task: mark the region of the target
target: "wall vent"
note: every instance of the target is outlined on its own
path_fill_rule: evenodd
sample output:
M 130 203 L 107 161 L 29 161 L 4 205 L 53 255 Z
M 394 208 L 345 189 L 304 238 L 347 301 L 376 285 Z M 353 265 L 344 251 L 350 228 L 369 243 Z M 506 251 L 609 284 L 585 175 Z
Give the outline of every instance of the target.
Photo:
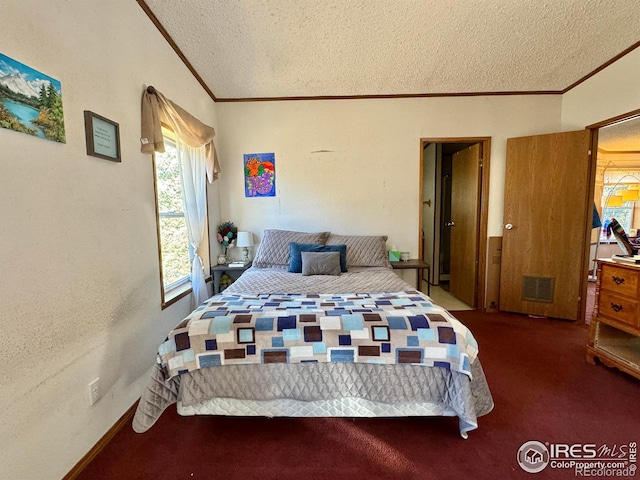
M 522 289 L 522 300 L 542 302 L 549 303 L 553 303 L 554 293 L 554 287 L 555 279 L 551 277 L 545 277 L 523 276 Z

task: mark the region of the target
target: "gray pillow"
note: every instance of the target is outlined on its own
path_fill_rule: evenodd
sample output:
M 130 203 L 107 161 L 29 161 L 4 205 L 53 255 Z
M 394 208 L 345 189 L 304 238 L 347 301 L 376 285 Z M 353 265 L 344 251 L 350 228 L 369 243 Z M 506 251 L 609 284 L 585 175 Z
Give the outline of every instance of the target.
M 264 268 L 278 266 L 288 266 L 290 262 L 290 249 L 289 245 L 291 242 L 311 244 L 325 244 L 330 232 L 321 232 L 311 233 L 272 229 L 267 229 L 264 232 L 253 261 L 253 266 Z
M 340 275 L 341 271 L 340 260 L 340 252 L 306 252 L 301 252 L 302 264 L 302 276 L 319 275 Z
M 326 243 L 328 245 L 345 244 L 347 247 L 347 266 L 361 266 L 370 267 L 379 266 L 391 268 L 391 264 L 389 263 L 386 245 L 387 236 L 378 236 L 336 235 L 331 233 Z

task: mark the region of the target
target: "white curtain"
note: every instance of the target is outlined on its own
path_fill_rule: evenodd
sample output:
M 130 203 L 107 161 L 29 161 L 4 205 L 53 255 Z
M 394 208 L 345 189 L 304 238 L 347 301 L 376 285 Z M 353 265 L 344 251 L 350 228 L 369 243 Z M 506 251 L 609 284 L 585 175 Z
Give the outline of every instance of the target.
M 206 152 L 204 146 L 195 148 L 188 145 L 177 138 L 178 159 L 180 164 L 181 178 L 183 188 L 184 208 L 189 240 L 194 253 L 191 269 L 192 293 L 192 305 L 194 309 L 210 297 L 206 284 L 202 259 L 198 254 L 198 250 L 204 236 L 206 224 Z

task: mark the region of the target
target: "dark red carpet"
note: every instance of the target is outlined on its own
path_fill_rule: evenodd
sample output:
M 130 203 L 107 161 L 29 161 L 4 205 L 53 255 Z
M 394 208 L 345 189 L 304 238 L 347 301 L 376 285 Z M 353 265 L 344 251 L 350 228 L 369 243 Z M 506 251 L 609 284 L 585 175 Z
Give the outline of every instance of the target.
M 465 311 L 453 313 L 474 332 L 480 346 L 480 356 L 495 402 L 494 411 L 479 419 L 479 429 L 470 433 L 468 441 L 460 439 L 456 418 L 347 419 L 321 418 L 316 419 L 205 417 L 180 417 L 173 408 L 169 409 L 152 429 L 143 434 L 135 434 L 129 426 L 120 431 L 78 478 L 90 480 L 109 479 L 280 479 L 442 479 L 575 478 L 574 471 L 546 469 L 537 475 L 522 471 L 516 460 L 517 450 L 527 440 L 556 443 L 588 443 L 618 445 L 640 440 L 640 381 L 618 371 L 585 363 L 585 350 L 588 330 L 584 325 L 508 314 L 486 314 Z

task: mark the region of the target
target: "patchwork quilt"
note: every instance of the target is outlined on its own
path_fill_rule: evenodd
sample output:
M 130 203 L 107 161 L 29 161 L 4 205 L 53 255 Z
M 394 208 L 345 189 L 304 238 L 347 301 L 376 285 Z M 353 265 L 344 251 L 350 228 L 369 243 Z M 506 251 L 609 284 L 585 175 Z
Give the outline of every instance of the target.
M 442 367 L 472 377 L 471 366 L 477 355 L 477 344 L 470 331 L 445 310 L 433 304 L 429 298 L 417 290 L 391 293 L 335 294 L 223 294 L 214 296 L 193 312 L 172 331 L 159 349 L 158 363 L 165 380 L 200 369 L 225 365 L 326 362 L 331 363 L 406 364 Z

